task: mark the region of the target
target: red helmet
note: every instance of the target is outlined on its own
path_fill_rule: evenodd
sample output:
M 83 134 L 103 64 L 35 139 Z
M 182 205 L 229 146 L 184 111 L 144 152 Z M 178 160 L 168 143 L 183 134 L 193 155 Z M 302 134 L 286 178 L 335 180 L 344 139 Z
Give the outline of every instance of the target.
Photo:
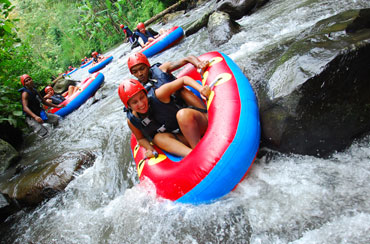
M 27 74 L 25 74 L 21 76 L 20 79 L 21 82 L 23 86 L 25 85 L 24 82 L 27 78 L 32 78 Z
M 51 89 L 52 90 L 54 89 L 50 86 L 46 86 L 45 89 L 45 93 L 46 93 Z
M 121 30 L 122 29 L 125 27 L 122 23 L 120 26 Z
M 119 85 L 118 90 L 118 94 L 121 100 L 128 109 L 128 102 L 130 98 L 131 98 L 138 93 L 143 90 L 146 94 L 147 92 L 143 86 L 140 82 L 134 79 L 128 79 L 126 80 L 125 80 Z
M 91 56 L 97 56 L 99 54 L 95 51 L 93 52 L 92 52 Z
M 144 28 L 145 30 L 145 26 L 144 23 L 140 22 L 140 24 L 139 22 L 136 28 L 139 30 Z
M 131 68 L 136 65 L 141 63 L 147 65 L 149 68 L 150 66 L 150 64 L 147 58 L 144 54 L 140 53 L 134 53 L 129 57 L 127 62 L 128 66 L 128 67 L 131 73 Z

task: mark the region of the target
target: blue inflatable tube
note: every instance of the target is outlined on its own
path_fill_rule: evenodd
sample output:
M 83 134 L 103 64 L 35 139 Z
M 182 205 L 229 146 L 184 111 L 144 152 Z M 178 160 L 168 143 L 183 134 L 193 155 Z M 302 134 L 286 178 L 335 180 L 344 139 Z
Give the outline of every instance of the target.
M 97 91 L 104 80 L 104 75 L 100 72 L 95 79 L 76 97 L 71 101 L 64 107 L 54 113 L 60 116 L 63 117 L 69 114 L 78 108 L 85 102 Z
M 184 32 L 182 28 L 181 27 L 177 27 L 171 32 L 167 35 L 162 38 L 164 39 L 161 39 L 143 51 L 140 51 L 147 57 L 151 57 L 169 47 L 174 44 L 184 36 Z
M 230 145 L 213 169 L 201 182 L 185 195 L 177 200 L 177 202 L 186 203 L 202 203 L 207 202 L 211 199 L 217 199 L 220 195 L 224 195 L 231 191 L 243 178 L 253 162 L 260 143 L 260 132 L 259 112 L 256 98 L 253 90 L 248 80 L 240 69 L 228 56 L 221 53 L 224 59 L 234 75 L 237 82 L 239 97 L 240 95 L 241 108 L 238 128 L 234 138 Z
M 93 60 L 90 60 L 90 61 L 80 67 L 81 68 L 83 68 L 87 66 L 93 62 Z
M 66 74 L 63 74 L 63 76 L 68 76 L 77 71 L 79 69 L 77 68 L 74 69 L 70 72 Z
M 92 74 L 93 73 L 103 68 L 112 61 L 113 57 L 114 56 L 109 56 L 111 57 L 108 57 L 104 60 L 94 66 L 87 71 Z
M 206 132 L 194 149 L 184 158 L 173 156 L 153 145 L 158 153 L 158 157 L 146 158 L 146 149 L 138 144 L 133 133 L 131 139 L 131 149 L 137 168 L 139 179 L 143 181 L 148 178 L 155 185 L 157 196 L 181 203 L 199 204 L 212 202 L 224 196 L 234 189 L 241 180 L 246 176 L 256 157 L 259 146 L 261 133 L 257 100 L 251 85 L 239 67 L 225 54 L 218 52 L 210 52 L 197 57 L 202 61 L 210 62 L 202 78 L 196 68 L 190 64 L 184 67 L 176 77 L 188 76 L 210 86 L 211 94 L 207 100 L 208 120 L 208 127 Z

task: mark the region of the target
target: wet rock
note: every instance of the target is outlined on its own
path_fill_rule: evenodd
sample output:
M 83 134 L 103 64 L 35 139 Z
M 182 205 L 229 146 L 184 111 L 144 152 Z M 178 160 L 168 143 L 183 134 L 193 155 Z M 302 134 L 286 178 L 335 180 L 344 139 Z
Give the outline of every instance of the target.
M 20 158 L 19 154 L 10 144 L 5 141 L 1 139 L 0 140 L 0 174 L 4 172 L 5 170 L 9 168 L 10 165 L 17 162 Z
M 367 27 L 362 29 L 358 29 L 355 33 L 346 33 L 348 26 L 352 26 L 361 15 L 359 10 L 351 10 L 322 21 L 301 35 L 301 39 L 288 44 L 286 49 L 280 56 L 266 85 L 259 87 L 258 95 L 259 99 L 262 129 L 262 142 L 269 147 L 285 153 L 295 153 L 308 155 L 327 156 L 336 151 L 340 151 L 352 144 L 353 140 L 370 131 L 370 85 L 369 81 L 370 73 L 369 65 L 370 61 L 370 31 Z
M 184 32 L 186 36 L 189 36 L 197 32 L 204 27 L 206 27 L 208 23 L 209 16 L 214 12 L 214 10 L 210 10 L 202 15 L 202 16 L 190 24 L 184 26 Z
M 177 17 L 185 14 L 185 10 L 180 10 L 182 11 L 178 11 L 173 13 L 166 14 L 162 19 L 162 23 L 165 24 L 166 24 L 177 18 Z
M 10 199 L 15 200 L 23 206 L 28 206 L 35 205 L 46 199 L 52 197 L 59 192 L 64 190 L 67 185 L 74 177 L 77 172 L 83 168 L 90 167 L 95 159 L 95 155 L 89 152 L 83 151 L 77 152 L 68 152 L 48 162 L 41 162 L 22 168 L 18 168 L 15 175 L 11 175 L 6 179 L 2 179 L 0 186 L 1 193 L 8 195 Z
M 260 7 L 264 5 L 264 4 L 268 2 L 268 0 L 222 0 L 224 1 L 219 1 L 217 10 L 220 11 L 225 12 L 229 14 L 233 20 L 235 20 L 239 19 L 248 14 L 252 13 L 255 9 Z
M 358 13 L 357 17 L 356 15 L 354 21 L 348 25 L 346 29 L 347 33 L 354 33 L 360 30 L 365 29 L 370 29 L 370 9 L 361 9 Z
M 0 194 L 0 223 L 2 223 L 7 217 L 21 209 L 17 202 L 12 200 L 6 195 Z
M 73 80 L 69 79 L 61 78 L 53 85 L 54 92 L 57 94 L 61 94 L 66 91 L 67 91 L 69 86 L 71 85 L 75 86 L 76 85 L 78 81 Z
M 7 122 L 4 122 L 0 123 L 0 138 L 4 140 L 10 144 L 15 148 L 20 148 L 23 142 L 23 136 L 22 131 L 18 128 L 16 128 L 11 125 Z
M 217 11 L 216 11 L 209 17 L 208 26 L 208 30 L 210 41 L 217 46 L 219 46 L 229 41 L 230 38 L 235 34 L 239 32 L 240 28 L 239 24 L 238 24 L 230 18 L 229 14 L 223 12 Z

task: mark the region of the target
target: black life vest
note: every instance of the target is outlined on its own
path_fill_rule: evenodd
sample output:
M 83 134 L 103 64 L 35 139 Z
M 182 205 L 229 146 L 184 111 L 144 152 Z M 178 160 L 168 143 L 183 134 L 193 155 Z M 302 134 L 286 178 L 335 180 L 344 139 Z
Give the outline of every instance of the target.
M 28 97 L 28 106 L 31 111 L 35 114 L 40 117 L 40 114 L 43 109 L 42 110 L 41 104 L 42 100 L 38 92 L 34 89 L 31 90 L 25 87 L 22 88 L 18 90 L 22 94 L 23 92 L 27 92 L 29 96 Z M 26 116 L 30 116 L 28 114 L 24 112 L 22 100 L 21 102 L 23 111 Z
M 127 31 L 126 32 L 127 37 L 131 37 L 133 34 L 133 33 L 127 26 L 123 28 Z
M 49 98 L 51 99 L 53 104 L 58 104 L 62 103 L 65 99 L 62 95 L 56 94 L 55 94 Z
M 152 88 L 156 89 L 163 85 L 164 84 L 174 81 L 176 78 L 175 76 L 170 73 L 165 72 L 160 69 L 159 66 L 161 66 L 161 63 L 157 63 L 153 65 L 152 65 L 149 70 L 149 78 L 148 82 L 143 86 L 148 90 Z
M 150 32 L 146 30 L 145 33 L 146 34 L 144 34 L 139 31 L 135 31 L 135 35 L 141 38 L 142 38 L 142 39 L 144 42 L 144 44 L 148 42 L 149 38 L 150 37 L 154 38 L 154 37 Z
M 133 125 L 137 128 L 142 132 L 146 139 L 152 141 L 156 133 L 171 132 L 176 133 L 180 132 L 176 117 L 177 112 L 182 108 L 172 100 L 168 103 L 164 103 L 159 100 L 155 95 L 155 89 L 151 89 L 148 94 L 149 111 L 145 115 L 141 114 L 138 114 L 139 117 L 134 116 L 131 111 L 125 110 L 127 113 L 127 117 Z

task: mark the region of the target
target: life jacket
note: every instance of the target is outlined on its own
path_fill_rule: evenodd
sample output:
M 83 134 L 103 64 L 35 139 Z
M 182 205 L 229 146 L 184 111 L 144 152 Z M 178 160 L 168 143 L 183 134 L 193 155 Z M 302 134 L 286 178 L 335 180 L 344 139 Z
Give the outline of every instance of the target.
M 148 78 L 149 78 L 148 82 L 143 86 L 148 90 L 152 88 L 156 89 L 163 85 L 164 84 L 174 81 L 176 78 L 175 76 L 169 73 L 165 72 L 164 72 L 158 67 L 162 64 L 161 63 L 157 63 L 153 65 L 152 65 L 149 70 L 149 74 Z
M 145 33 L 146 34 L 144 34 L 139 31 L 135 31 L 135 35 L 141 38 L 142 38 L 142 39 L 144 42 L 144 44 L 148 42 L 148 38 L 150 37 L 154 38 L 154 37 L 150 32 L 146 30 Z
M 41 104 L 42 100 L 38 92 L 34 89 L 31 90 L 25 87 L 22 88 L 18 90 L 22 94 L 23 92 L 27 92 L 29 96 L 28 97 L 28 106 L 31 111 L 35 114 L 40 117 L 41 111 L 43 111 Z M 26 114 L 24 115 L 31 117 L 26 113 L 25 113 L 23 108 L 23 104 L 21 101 L 23 113 Z
M 164 103 L 159 100 L 155 95 L 155 89 L 151 89 L 148 93 L 148 99 L 149 109 L 146 114 L 138 114 L 139 117 L 134 116 L 131 111 L 126 109 L 127 117 L 133 125 L 137 128 L 142 132 L 146 139 L 152 141 L 155 135 L 158 133 L 168 132 L 177 133 L 180 131 L 176 116 L 177 112 L 182 108 L 176 104 L 173 99 L 168 103 Z
M 129 37 L 133 36 L 133 32 L 127 27 L 126 28 L 125 26 L 124 31 L 127 36 L 128 37 Z
M 97 56 L 93 58 L 93 60 L 96 64 L 99 60 L 98 56 Z
M 164 84 L 171 82 L 177 79 L 175 76 L 170 73 L 165 72 L 160 69 L 159 66 L 161 66 L 161 63 L 157 63 L 153 65 L 152 65 L 149 70 L 149 74 L 148 78 L 149 78 L 148 82 L 144 85 L 145 89 L 148 91 L 153 88 L 156 89 L 158 88 Z M 185 102 L 181 97 L 179 93 L 179 91 L 178 91 L 171 96 L 174 99 L 175 103 L 182 107 L 186 107 L 186 103 Z
M 56 94 L 55 94 L 49 98 L 51 99 L 53 104 L 58 104 L 62 103 L 65 99 L 62 95 Z

